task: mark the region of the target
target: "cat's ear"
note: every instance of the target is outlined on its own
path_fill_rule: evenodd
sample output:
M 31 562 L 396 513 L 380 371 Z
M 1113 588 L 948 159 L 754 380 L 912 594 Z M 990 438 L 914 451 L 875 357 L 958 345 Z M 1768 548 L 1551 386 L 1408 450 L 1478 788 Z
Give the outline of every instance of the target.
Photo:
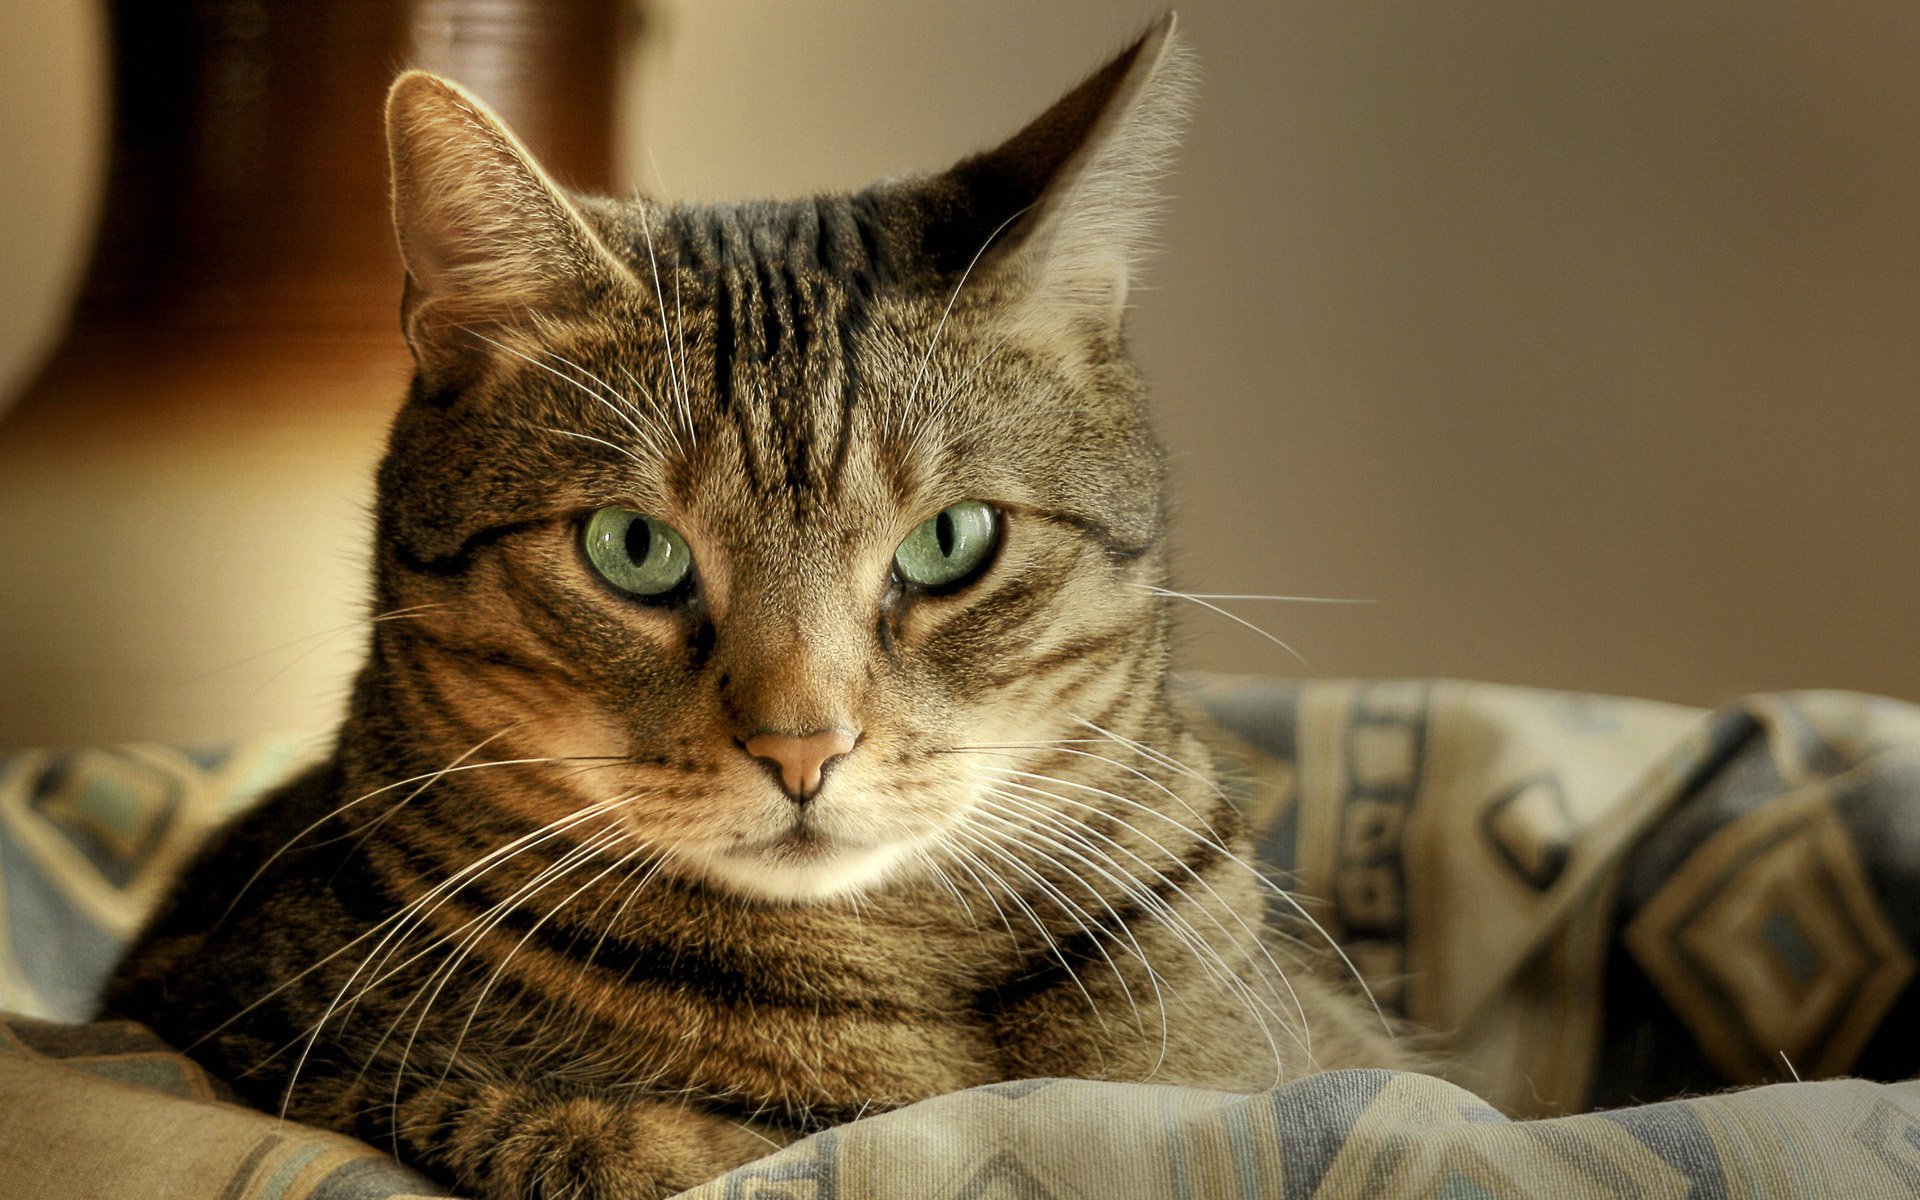
M 1041 319 L 1100 329 L 1118 328 L 1131 280 L 1145 254 L 1161 201 L 1157 183 L 1169 166 L 1185 123 L 1194 72 L 1190 52 L 1176 39 L 1174 14 L 1166 13 L 1135 42 L 999 147 L 964 160 L 931 182 L 924 245 L 947 270 L 972 268 L 1012 278 L 1028 312 Z
M 402 324 L 422 366 L 446 353 L 472 353 L 473 335 L 507 327 L 530 314 L 549 314 L 582 306 L 617 286 L 627 275 L 570 201 L 508 128 L 483 102 L 455 83 L 421 70 L 402 74 L 389 92 L 386 115 L 393 184 L 394 222 L 408 277 Z

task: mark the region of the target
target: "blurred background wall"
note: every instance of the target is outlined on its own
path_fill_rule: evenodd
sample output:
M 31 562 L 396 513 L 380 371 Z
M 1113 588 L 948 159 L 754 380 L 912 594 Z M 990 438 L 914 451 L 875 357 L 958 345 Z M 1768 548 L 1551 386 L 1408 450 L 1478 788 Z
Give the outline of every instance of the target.
M 1174 456 L 1181 585 L 1197 591 L 1370 598 L 1364 607 L 1242 602 L 1232 608 L 1297 647 L 1310 667 L 1212 613 L 1195 611 L 1186 658 L 1201 667 L 1326 675 L 1455 675 L 1709 703 L 1756 688 L 1832 686 L 1920 696 L 1920 11 L 1895 2 L 1383 0 L 1361 3 L 1190 0 L 1180 16 L 1205 72 L 1194 128 L 1171 189 L 1162 255 L 1136 299 L 1132 328 Z M 35 539 L 41 491 L 20 472 L 0 487 L 0 745 L 138 737 L 211 738 L 273 726 L 322 728 L 333 719 L 357 651 L 361 518 L 378 425 L 400 395 L 397 381 L 344 436 L 301 440 L 299 408 L 237 411 L 166 443 L 180 486 L 141 529 L 179 544 L 179 572 L 144 582 L 113 578 L 113 556 Z M 1080 0 L 910 4 L 875 0 L 654 0 L 624 104 L 620 153 L 626 182 L 673 196 L 723 197 L 855 186 L 881 174 L 936 167 L 1011 130 L 1132 33 L 1150 7 Z M 21 387 L 64 318 L 98 200 L 102 98 L 98 18 L 86 0 L 8 0 L 0 18 L 0 393 Z M 229 511 L 218 480 L 241 469 L 270 472 L 281 503 L 254 516 Z M 233 464 L 230 429 L 278 421 L 301 452 Z M 294 529 L 304 541 L 299 567 L 260 569 L 259 543 Z M 112 515 L 111 479 L 88 491 Z

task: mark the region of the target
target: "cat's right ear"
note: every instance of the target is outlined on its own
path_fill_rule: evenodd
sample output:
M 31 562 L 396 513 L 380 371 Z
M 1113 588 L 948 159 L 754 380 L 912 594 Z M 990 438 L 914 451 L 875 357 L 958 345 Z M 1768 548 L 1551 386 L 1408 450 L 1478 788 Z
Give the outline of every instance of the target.
M 392 170 L 394 221 L 407 276 L 402 325 L 419 365 L 427 371 L 452 366 L 482 350 L 482 337 L 495 339 L 530 316 L 549 315 L 593 303 L 628 277 L 575 207 L 507 127 L 483 102 L 455 83 L 422 70 L 402 74 L 389 92 L 386 119 Z

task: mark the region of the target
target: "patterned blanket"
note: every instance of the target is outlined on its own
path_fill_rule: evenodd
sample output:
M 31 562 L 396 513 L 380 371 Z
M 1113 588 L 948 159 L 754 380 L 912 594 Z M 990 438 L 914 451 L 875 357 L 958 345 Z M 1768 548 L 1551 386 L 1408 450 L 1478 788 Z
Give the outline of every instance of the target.
M 687 1194 L 695 1197 L 812 1200 L 925 1197 L 1832 1196 L 1920 1196 L 1920 1083 L 1903 1083 L 1920 1069 L 1920 708 L 1832 691 L 1760 696 L 1720 711 L 1466 683 L 1208 680 L 1197 692 L 1234 741 L 1235 780 L 1260 836 L 1262 858 L 1341 942 L 1382 1003 L 1438 1036 L 1451 1081 L 1374 1071 L 1331 1072 L 1249 1097 L 1156 1086 L 1034 1080 L 957 1093 L 819 1134 Z M 120 946 L 206 831 L 317 751 L 317 743 L 269 739 L 212 751 L 143 746 L 0 757 L 0 1007 L 0 1089 L 0 1195 L 93 1200 L 170 1197 L 379 1200 L 440 1193 L 374 1148 L 229 1104 L 223 1086 L 136 1025 L 82 1022 Z

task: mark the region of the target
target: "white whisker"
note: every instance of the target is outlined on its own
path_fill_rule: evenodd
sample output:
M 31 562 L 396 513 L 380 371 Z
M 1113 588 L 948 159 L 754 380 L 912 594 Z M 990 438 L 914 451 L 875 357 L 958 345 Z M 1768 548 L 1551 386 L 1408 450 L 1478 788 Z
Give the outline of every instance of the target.
M 974 269 L 1000 233 L 1028 210 L 1024 206 L 1005 219 L 991 232 L 969 262 L 956 285 L 929 340 L 928 346 L 905 401 L 898 412 L 902 423 L 913 407 L 941 335 L 959 297 Z M 888 428 L 891 433 L 893 423 L 890 417 Z
M 1310 666 L 1306 659 L 1290 645 L 1273 634 L 1245 619 L 1207 600 L 1197 596 L 1151 585 L 1140 585 L 1143 590 L 1162 597 L 1183 599 L 1216 613 L 1242 626 L 1280 647 L 1304 666 Z
M 1041 780 L 1092 793 L 1134 809 L 1165 822 L 1246 872 L 1278 898 L 1323 939 L 1356 981 L 1386 1031 L 1392 1035 L 1392 1026 L 1364 977 L 1338 942 L 1290 893 L 1216 839 L 1205 837 L 1166 814 L 1117 793 L 1075 781 L 983 764 L 981 769 L 990 773 Z M 1060 801 L 1114 816 L 1099 807 L 1009 779 L 1009 786 L 1025 787 Z M 1157 841 L 1140 832 L 1142 837 L 1165 851 Z
M 605 395 L 577 378 L 562 372 L 510 345 L 476 330 L 468 330 L 472 335 L 505 352 L 566 383 L 599 404 L 627 426 L 637 440 L 656 456 L 665 456 L 656 431 L 643 428 L 635 419 Z M 573 434 L 591 441 L 602 441 L 584 434 Z M 629 451 L 628 457 L 635 458 Z
M 649 206 L 642 204 L 638 209 L 654 285 L 654 298 L 658 311 L 663 349 L 667 359 L 671 389 L 678 394 L 683 405 L 688 403 L 688 383 L 685 377 L 684 362 L 677 362 L 674 353 L 674 344 L 666 320 L 665 290 L 662 284 L 650 226 Z M 679 275 L 676 271 L 676 287 Z
M 1096 848 L 1087 838 L 1096 838 L 1114 847 L 1205 915 L 1215 928 L 1231 940 L 1234 934 L 1180 885 L 1129 848 L 1084 823 L 1025 798 L 995 789 L 990 794 L 1054 825 L 1065 836 L 1109 864 L 1119 876 L 1106 875 L 1144 909 L 1154 913 L 1193 954 L 1201 967 L 1241 999 L 1265 1030 L 1262 1010 L 1269 1012 L 1286 1028 L 1288 1024 L 1256 997 L 1210 942 L 1168 903 L 1128 874 L 1109 854 Z M 1311 1032 L 1304 1006 L 1282 968 L 1274 961 L 1266 944 L 1209 884 L 1167 849 L 1122 820 L 1120 824 L 1153 845 L 1203 887 L 1218 906 L 1228 913 L 1286 990 L 1300 1017 L 1300 1029 L 1292 1034 L 1308 1059 L 1312 1059 Z M 1283 1074 L 1283 1062 L 1268 1030 L 1266 1037 L 1275 1053 L 1276 1071 Z M 1078 853 L 1055 842 L 1055 846 L 1088 861 Z M 1040 791 L 1056 801 L 1065 799 Z
M 992 852 L 987 842 L 973 831 L 954 830 L 956 834 L 965 838 L 973 848 L 966 856 L 1003 890 L 1008 899 L 1040 936 L 1052 957 L 1060 966 L 1084 1000 L 1090 1013 L 1103 1033 L 1110 1032 L 1105 1015 L 1050 929 L 1037 912 L 1020 893 L 980 857 L 978 851 Z M 1003 862 L 1007 861 L 1005 854 L 994 854 Z
M 613 450 L 637 465 L 644 465 L 644 461 L 625 448 L 599 437 L 578 432 L 543 425 L 536 427 L 545 432 L 560 436 L 568 437 L 595 443 Z
M 1131 1008 L 1136 1029 L 1144 1033 L 1136 998 L 1122 971 L 1106 949 L 1104 940 L 1093 927 L 1098 921 L 1030 866 L 992 844 L 994 839 L 989 837 L 983 846 L 1030 881 L 1080 929 L 1108 966 Z M 1168 1030 L 1164 1000 L 1161 996 L 1156 972 L 1126 922 L 1096 889 L 1074 874 L 1074 879 L 1106 910 L 1116 929 L 1128 942 L 1132 954 L 1146 970 L 1159 1002 L 1162 1031 L 1162 1056 L 1167 1044 Z M 976 814 L 1017 829 L 1021 828 L 988 810 Z
M 1362 598 L 1346 598 L 1291 595 L 1196 593 L 1130 582 L 1127 586 L 1164 595 L 1169 594 L 1197 600 L 1262 601 L 1319 604 L 1352 605 L 1375 604 L 1377 600 Z
M 409 927 L 416 928 L 444 903 L 476 879 L 525 850 L 607 810 L 605 803 L 569 814 L 488 852 L 394 913 L 382 919 L 324 957 L 285 980 L 226 1019 L 193 1044 L 199 1044 L 361 942 L 380 934 L 380 940 L 349 976 L 317 1021 L 293 1041 L 306 1041 L 284 1091 L 281 1112 L 284 1118 L 301 1070 L 326 1025 L 360 976 L 398 933 L 402 944 L 411 934 Z M 432 944 L 364 986 L 348 1007 L 350 1012 L 360 997 L 433 949 Z M 273 1058 L 295 1043 L 290 1043 L 266 1057 Z M 443 944 L 444 936 L 433 945 Z

